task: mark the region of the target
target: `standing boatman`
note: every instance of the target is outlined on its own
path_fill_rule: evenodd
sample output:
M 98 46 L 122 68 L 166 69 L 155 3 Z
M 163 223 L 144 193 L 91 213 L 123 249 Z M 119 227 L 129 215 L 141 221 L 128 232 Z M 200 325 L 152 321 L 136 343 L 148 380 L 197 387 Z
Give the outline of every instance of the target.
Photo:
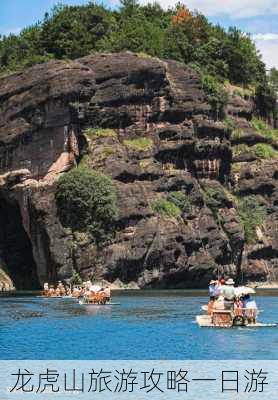
M 235 284 L 234 280 L 231 278 L 229 278 L 221 288 L 221 294 L 224 298 L 225 306 L 226 309 L 232 309 L 233 307 L 235 297 L 236 297 L 235 288 L 234 286 Z

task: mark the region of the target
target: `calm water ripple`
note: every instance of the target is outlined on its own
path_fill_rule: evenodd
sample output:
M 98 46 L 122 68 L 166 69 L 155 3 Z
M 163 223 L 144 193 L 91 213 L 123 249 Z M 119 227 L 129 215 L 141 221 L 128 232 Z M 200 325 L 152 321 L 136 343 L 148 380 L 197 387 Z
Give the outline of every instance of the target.
M 200 329 L 193 320 L 200 311 L 200 306 L 206 302 L 207 297 L 170 292 L 147 292 L 149 293 L 119 294 L 113 297 L 113 301 L 120 302 L 121 306 L 91 307 L 81 306 L 72 300 L 48 299 L 28 297 L 0 298 L 0 359 L 278 359 L 278 328 L 250 329 Z M 258 296 L 257 303 L 264 312 L 259 316 L 262 322 L 278 322 L 278 297 L 272 296 Z

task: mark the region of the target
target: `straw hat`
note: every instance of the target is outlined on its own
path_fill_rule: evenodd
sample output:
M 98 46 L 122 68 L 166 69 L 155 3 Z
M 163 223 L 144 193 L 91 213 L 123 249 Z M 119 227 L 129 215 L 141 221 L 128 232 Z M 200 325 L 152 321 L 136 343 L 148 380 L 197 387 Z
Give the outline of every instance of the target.
M 234 285 L 235 283 L 233 279 L 229 278 L 225 283 L 227 284 L 225 285 Z

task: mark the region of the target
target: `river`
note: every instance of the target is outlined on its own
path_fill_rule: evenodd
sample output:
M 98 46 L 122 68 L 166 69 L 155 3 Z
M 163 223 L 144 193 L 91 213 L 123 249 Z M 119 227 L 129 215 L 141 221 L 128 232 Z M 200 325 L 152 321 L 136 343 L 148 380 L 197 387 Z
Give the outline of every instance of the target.
M 222 329 L 199 328 L 195 322 L 195 316 L 200 313 L 200 308 L 207 300 L 205 293 L 196 291 L 139 291 L 134 292 L 116 292 L 112 299 L 121 305 L 99 307 L 81 306 L 71 299 L 45 299 L 34 296 L 26 296 L 0 297 L 0 359 L 85 359 L 131 359 L 135 360 L 152 359 L 268 359 L 278 359 L 278 328 L 250 329 L 246 328 Z M 257 297 L 258 306 L 262 310 L 260 322 L 278 322 L 278 291 L 261 292 Z

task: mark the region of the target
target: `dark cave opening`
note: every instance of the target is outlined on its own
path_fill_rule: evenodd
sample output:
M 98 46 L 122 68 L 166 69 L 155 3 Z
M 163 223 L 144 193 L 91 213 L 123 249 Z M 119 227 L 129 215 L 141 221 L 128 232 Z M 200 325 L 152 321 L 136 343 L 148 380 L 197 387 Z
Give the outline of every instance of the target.
M 20 211 L 18 204 L 14 201 L 7 200 L 5 197 L 0 194 L 0 258 L 4 263 L 8 273 L 11 278 L 12 279 L 17 290 L 31 290 L 40 288 L 40 286 L 37 274 L 37 268 L 33 256 L 31 242 L 24 228 Z

